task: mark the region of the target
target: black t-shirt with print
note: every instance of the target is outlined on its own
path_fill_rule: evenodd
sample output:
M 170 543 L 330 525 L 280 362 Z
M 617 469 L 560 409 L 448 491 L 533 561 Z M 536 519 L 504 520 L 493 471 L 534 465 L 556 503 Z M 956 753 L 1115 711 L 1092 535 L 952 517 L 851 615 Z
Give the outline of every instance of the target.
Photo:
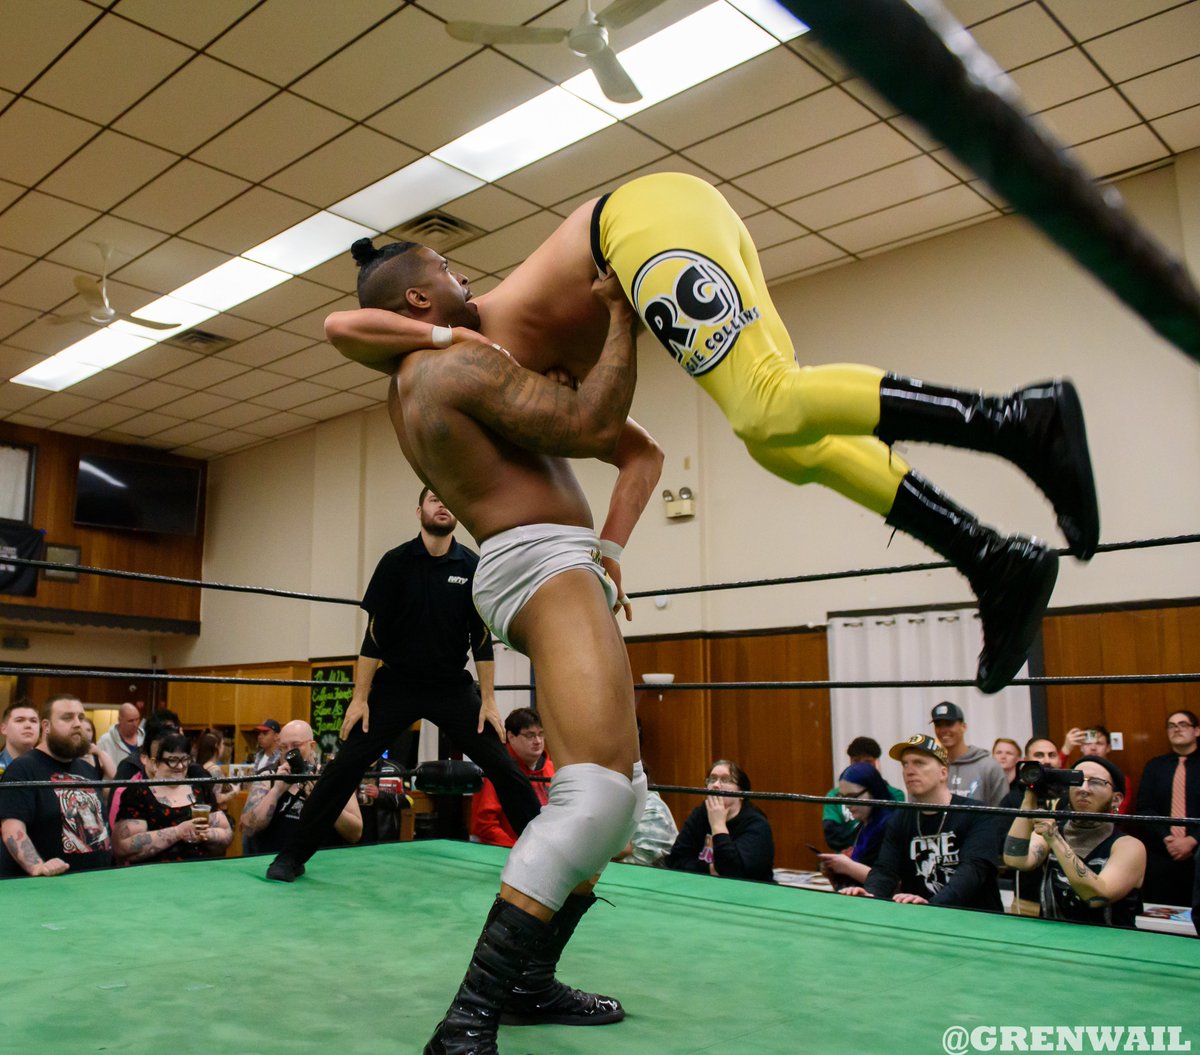
M 81 759 L 59 762 L 40 749 L 34 749 L 14 761 L 3 774 L 2 782 L 47 781 L 56 786 L 45 788 L 11 788 L 0 792 L 0 819 L 16 819 L 23 822 L 28 836 L 43 860 L 62 858 L 73 872 L 109 867 L 112 863 L 112 850 L 102 802 L 96 790 L 81 783 L 95 777 Z M 26 871 L 3 848 L 0 852 L 0 878 L 26 876 Z

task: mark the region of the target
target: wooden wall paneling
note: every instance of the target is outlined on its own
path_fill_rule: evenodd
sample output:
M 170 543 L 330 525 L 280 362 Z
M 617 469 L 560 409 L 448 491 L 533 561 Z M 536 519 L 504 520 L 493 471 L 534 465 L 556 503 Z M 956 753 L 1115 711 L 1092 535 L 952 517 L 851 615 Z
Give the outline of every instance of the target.
M 713 757 L 729 757 L 744 767 L 756 790 L 822 794 L 832 785 L 829 693 L 791 690 L 714 690 L 712 694 Z M 826 635 L 822 632 L 716 638 L 708 641 L 712 682 L 819 680 L 828 678 Z M 759 803 L 773 826 L 777 867 L 810 868 L 816 863 L 805 844 L 823 845 L 820 806 L 794 803 Z
M 696 786 L 702 783 L 712 756 L 709 694 L 704 690 L 666 691 L 660 694 L 652 690 L 639 690 L 636 694 L 638 718 L 642 728 L 643 758 L 651 783 Z M 627 646 L 635 684 L 640 684 L 642 675 L 649 672 L 673 672 L 676 682 L 702 682 L 708 680 L 707 657 L 703 640 L 695 638 L 628 642 Z M 694 797 L 677 794 L 663 795 L 679 825 L 699 802 Z
M 38 708 L 53 695 L 61 693 L 76 695 L 86 704 L 98 704 L 106 706 L 117 706 L 124 702 L 144 701 L 149 705 L 155 698 L 156 686 L 153 681 L 78 676 L 52 677 L 30 675 L 20 678 L 19 694 L 25 696 Z
M 1068 673 L 1101 672 L 1102 659 L 1100 614 L 1073 614 L 1047 617 L 1043 622 L 1043 646 L 1045 673 L 1060 675 Z M 1074 726 L 1103 720 L 1105 705 L 1103 686 L 1095 685 L 1074 687 L 1054 686 L 1046 688 L 1049 734 L 1060 746 L 1066 730 Z
M 236 689 L 236 725 L 241 726 L 255 726 L 268 717 L 273 717 L 282 724 L 294 719 L 309 720 L 311 709 L 310 703 L 311 697 L 307 689 L 282 686 L 238 685 Z M 258 665 L 239 668 L 238 677 L 279 680 L 310 680 L 311 666 L 308 662 L 292 661 L 284 664 Z

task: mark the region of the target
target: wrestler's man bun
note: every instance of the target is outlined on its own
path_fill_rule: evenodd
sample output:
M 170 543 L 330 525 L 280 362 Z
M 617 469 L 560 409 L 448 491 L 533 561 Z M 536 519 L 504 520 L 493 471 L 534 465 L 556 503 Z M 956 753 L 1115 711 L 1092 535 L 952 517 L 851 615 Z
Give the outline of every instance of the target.
M 376 259 L 379 255 L 380 251 L 375 248 L 371 238 L 364 237 L 359 239 L 352 244 L 351 251 L 353 258 L 360 267 L 364 267 Z
M 351 247 L 351 253 L 359 268 L 357 289 L 360 305 L 364 307 L 375 307 L 399 311 L 403 302 L 403 291 L 420 273 L 419 257 L 411 257 L 411 263 L 404 260 L 398 261 L 399 267 L 391 267 L 381 271 L 381 266 L 389 261 L 406 256 L 410 250 L 420 248 L 418 243 L 406 241 L 393 242 L 376 249 L 371 238 L 364 237 L 355 241 Z

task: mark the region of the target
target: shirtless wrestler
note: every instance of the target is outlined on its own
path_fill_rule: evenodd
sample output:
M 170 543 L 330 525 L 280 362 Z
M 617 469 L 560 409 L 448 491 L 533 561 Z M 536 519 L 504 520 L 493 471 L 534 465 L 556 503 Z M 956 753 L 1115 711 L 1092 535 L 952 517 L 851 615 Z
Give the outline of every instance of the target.
M 997 454 L 1019 466 L 1050 499 L 1072 555 L 1089 560 L 1099 540 L 1099 517 L 1081 407 L 1070 381 L 1046 381 L 1001 396 L 947 389 L 860 365 L 798 366 L 790 337 L 769 298 L 755 248 L 743 224 L 716 189 L 692 176 L 668 173 L 642 177 L 576 209 L 538 249 L 496 288 L 468 303 L 467 319 L 534 370 L 562 369 L 578 379 L 587 376 L 606 323 L 590 296 L 590 282 L 600 264 L 611 263 L 635 309 L 658 340 L 719 405 L 753 457 L 768 470 L 796 484 L 818 482 L 833 488 L 934 549 L 967 577 L 978 599 L 984 639 L 976 677 L 981 690 L 996 692 L 1011 680 L 1026 658 L 1057 577 L 1057 556 L 1037 539 L 1000 535 L 942 493 L 890 449 L 896 439 L 934 442 Z M 331 341 L 348 357 L 388 372 L 396 354 L 468 335 L 425 327 L 398 315 L 388 292 L 359 289 L 365 310 L 333 314 L 326 324 Z
M 627 843 L 645 804 L 646 782 L 639 760 L 631 675 L 627 654 L 611 612 L 617 601 L 616 585 L 604 571 L 587 501 L 565 457 L 612 457 L 626 421 L 635 381 L 634 315 L 613 275 L 594 283 L 599 312 L 608 320 L 599 358 L 575 390 L 523 369 L 497 345 L 471 340 L 403 356 L 389 384 L 389 410 L 403 453 L 420 477 L 432 487 L 481 545 L 474 585 L 475 604 L 496 637 L 529 656 L 537 673 L 539 712 L 559 767 L 550 786 L 549 801 L 516 842 L 503 871 L 501 888 L 454 1001 L 425 1050 L 428 1055 L 495 1054 L 499 1022 L 600 1024 L 624 1017 L 618 1001 L 570 989 L 553 977 L 561 950 L 594 897 L 591 889 L 607 861 Z M 427 324 L 473 322 L 466 290 L 437 254 L 420 246 L 370 259 L 359 244 L 360 288 L 389 287 L 397 292 L 390 305 Z

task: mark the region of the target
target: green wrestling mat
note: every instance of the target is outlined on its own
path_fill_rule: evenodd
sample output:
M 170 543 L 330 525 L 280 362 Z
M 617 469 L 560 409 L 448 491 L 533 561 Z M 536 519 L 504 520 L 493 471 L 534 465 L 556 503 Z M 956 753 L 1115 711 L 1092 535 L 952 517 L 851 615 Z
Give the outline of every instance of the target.
M 451 1000 L 494 894 L 507 850 L 441 841 L 325 851 L 292 886 L 265 881 L 266 858 L 136 867 L 117 871 L 3 883 L 5 979 L 0 984 L 0 1050 L 27 1055 L 103 1052 L 223 1055 L 419 1053 Z M 778 1055 L 942 1052 L 946 1028 L 1012 1025 L 1177 1025 L 1200 1052 L 1200 940 L 844 898 L 827 894 L 612 865 L 599 888 L 615 905 L 595 905 L 563 957 L 563 980 L 622 999 L 628 1018 L 610 1026 L 501 1028 L 502 1055 L 683 1055 L 689 1053 Z

